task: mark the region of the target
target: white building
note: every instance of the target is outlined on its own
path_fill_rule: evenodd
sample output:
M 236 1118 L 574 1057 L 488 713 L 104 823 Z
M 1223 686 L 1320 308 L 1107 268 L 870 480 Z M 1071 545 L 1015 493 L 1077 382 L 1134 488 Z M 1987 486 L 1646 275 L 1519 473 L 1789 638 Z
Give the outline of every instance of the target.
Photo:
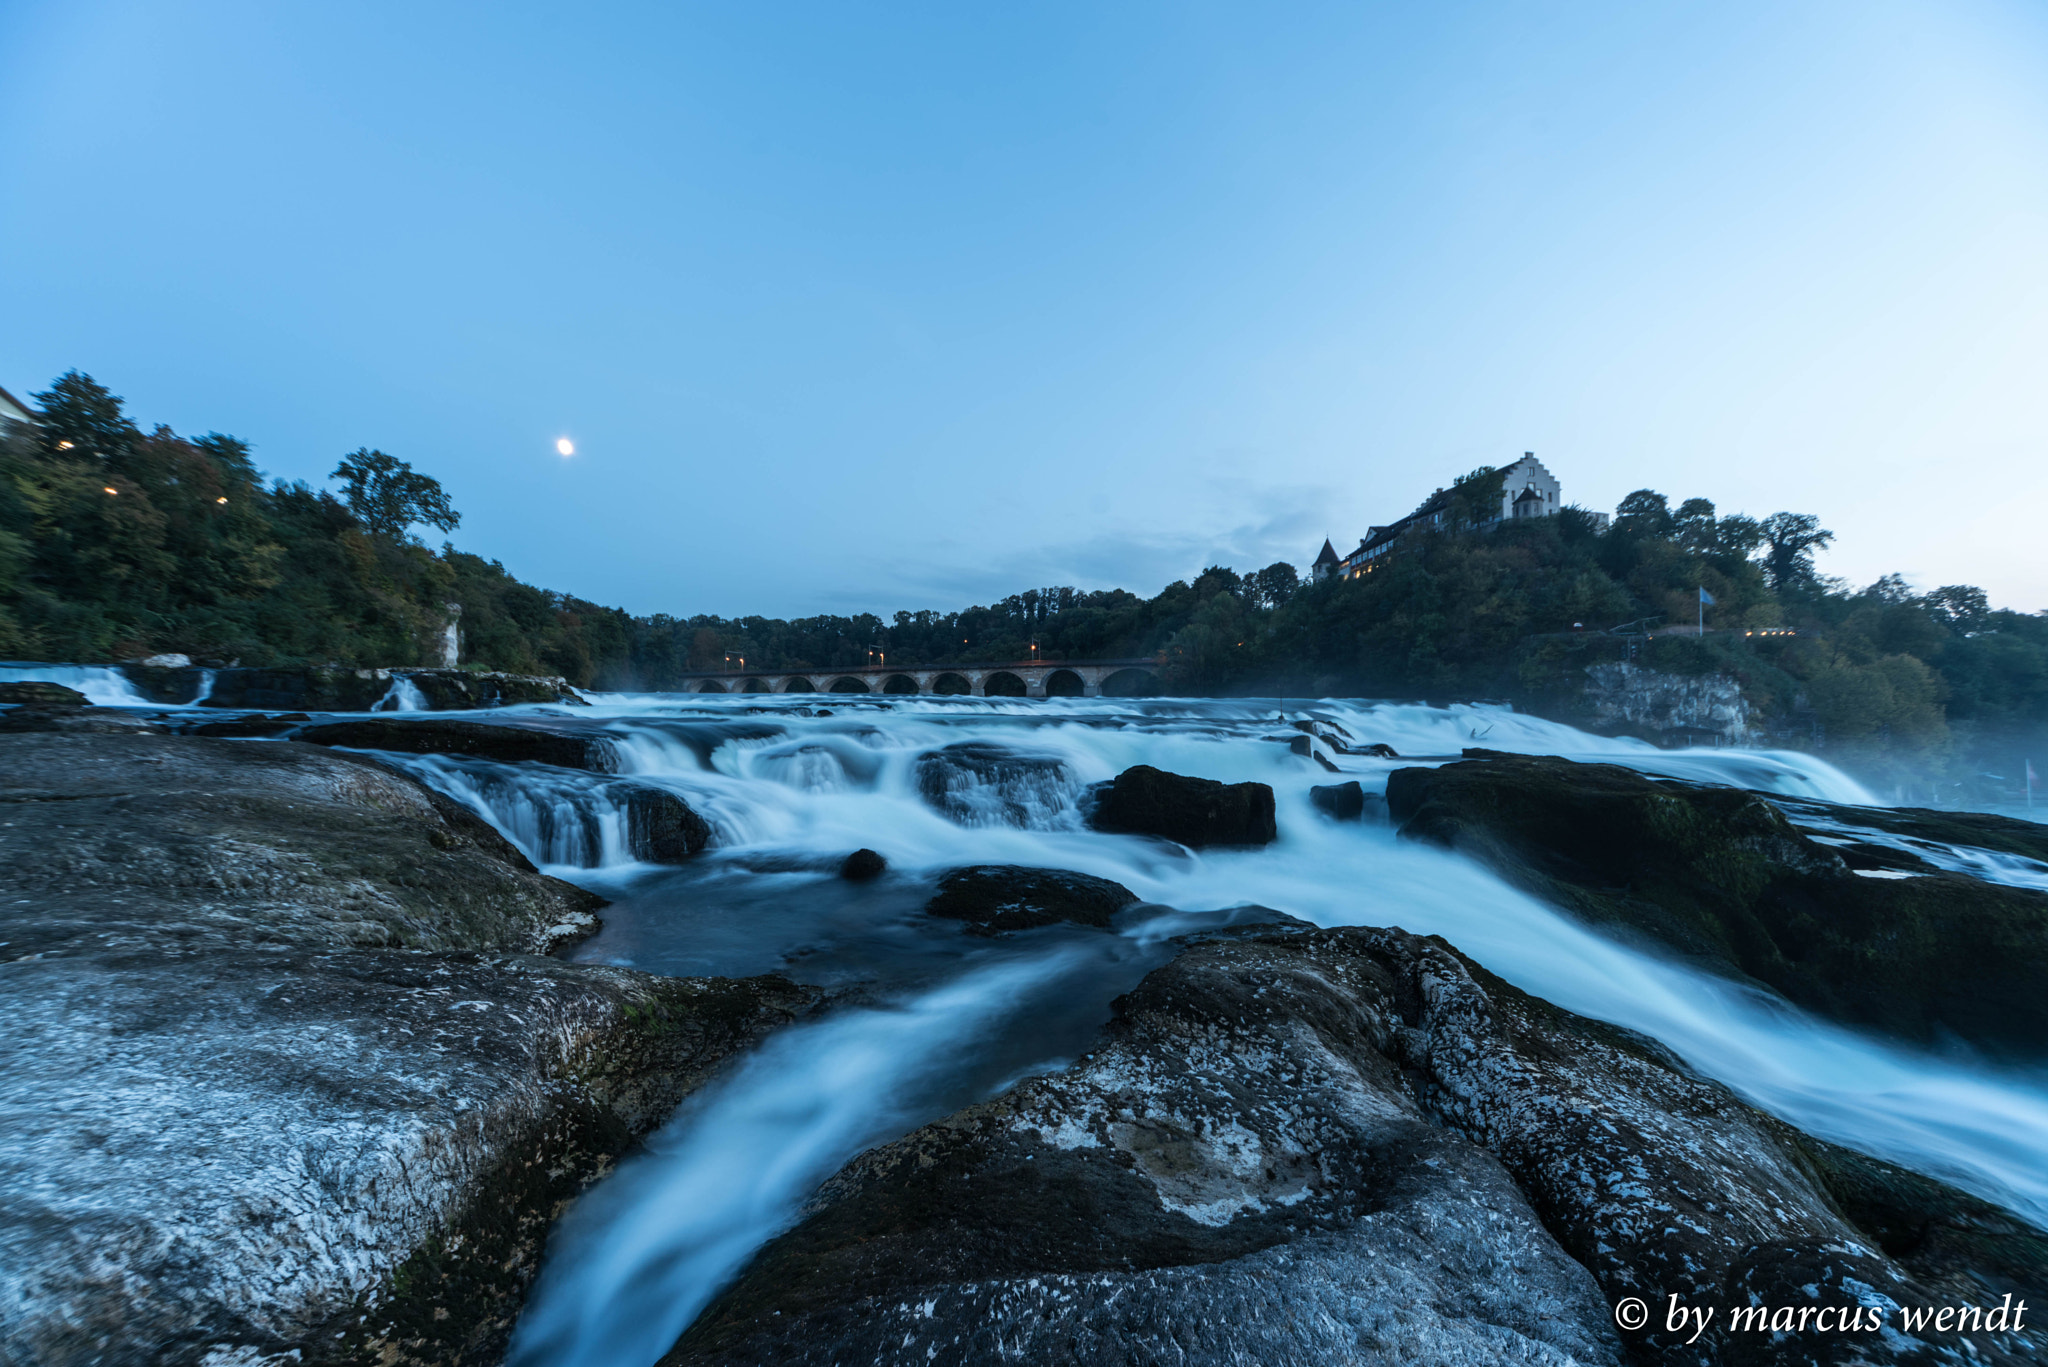
M 28 423 L 34 420 L 33 412 L 27 406 L 4 389 L 0 387 L 0 427 L 9 422 Z
M 1354 577 L 1367 572 L 1395 550 L 1402 538 L 1411 531 L 1448 530 L 1457 516 L 1451 490 L 1439 488 L 1412 513 L 1392 524 L 1371 527 L 1355 551 L 1339 559 L 1327 540 L 1311 571 L 1315 582 L 1334 577 Z M 1556 515 L 1564 506 L 1559 480 L 1529 451 L 1501 472 L 1500 508 L 1495 515 L 1465 525 L 1475 529 L 1485 529 L 1506 521 Z M 1593 513 L 1597 526 L 1604 531 L 1608 520 L 1606 513 Z

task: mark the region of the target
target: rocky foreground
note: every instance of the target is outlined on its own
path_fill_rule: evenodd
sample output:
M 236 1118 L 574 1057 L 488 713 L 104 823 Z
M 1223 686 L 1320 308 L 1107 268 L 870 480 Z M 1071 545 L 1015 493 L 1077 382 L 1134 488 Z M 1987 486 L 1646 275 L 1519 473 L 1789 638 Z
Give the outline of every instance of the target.
M 0 734 L 0 1082 L 0 1361 L 10 1364 L 492 1362 L 501 1350 L 554 1215 L 724 1059 L 815 1005 L 815 995 L 781 979 L 679 980 L 550 960 L 545 951 L 595 928 L 596 898 L 542 874 L 468 810 L 373 762 L 311 745 L 69 730 Z
M 1559 1010 L 1495 980 L 1443 943 L 1389 930 L 1300 928 L 1192 947 L 1121 1000 L 1099 1050 L 1063 1074 L 1034 1080 L 862 1156 L 825 1186 L 800 1225 L 771 1244 L 662 1361 L 668 1367 L 771 1363 L 1479 1364 L 2041 1362 L 2048 1339 L 2033 1331 L 1917 1339 L 1898 1333 L 1899 1308 L 2048 1296 L 2048 1247 L 2038 1232 L 1992 1206 L 1880 1162 L 1813 1140 L 1751 1108 L 1646 1040 Z M 1666 1333 L 1662 1316 L 1670 1295 L 1696 1306 L 1762 1306 L 1807 1323 L 1820 1308 L 1887 1313 L 1893 1333 L 1730 1333 L 1725 1321 Z M 1659 1308 L 1646 1331 L 1618 1332 L 1613 1308 L 1633 1296 Z

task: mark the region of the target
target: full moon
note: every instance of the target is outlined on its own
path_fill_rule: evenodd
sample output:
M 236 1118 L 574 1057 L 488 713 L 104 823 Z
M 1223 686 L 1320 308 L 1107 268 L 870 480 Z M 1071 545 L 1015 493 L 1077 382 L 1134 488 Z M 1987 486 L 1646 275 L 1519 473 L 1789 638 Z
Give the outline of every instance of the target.
M 575 455 L 575 448 L 573 442 L 565 437 L 557 440 L 555 444 L 556 449 L 561 456 L 567 457 Z

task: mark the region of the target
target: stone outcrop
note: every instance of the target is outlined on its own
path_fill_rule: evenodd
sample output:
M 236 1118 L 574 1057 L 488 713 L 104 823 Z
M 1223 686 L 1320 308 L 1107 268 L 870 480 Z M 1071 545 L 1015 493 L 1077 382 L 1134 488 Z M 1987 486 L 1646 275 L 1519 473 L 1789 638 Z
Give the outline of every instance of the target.
M 1481 858 L 1508 879 L 1592 924 L 1662 945 L 1710 968 L 1754 979 L 1823 1014 L 1923 1043 L 1949 1031 L 1984 1048 L 2040 1057 L 2048 1041 L 2048 894 L 1931 869 L 1898 877 L 1865 877 L 1839 852 L 1806 836 L 1768 799 L 1747 791 L 1657 779 L 1615 766 L 1467 751 L 1476 758 L 1434 769 L 1399 769 L 1390 776 L 1387 803 L 1404 837 L 1445 845 Z M 1943 814 L 1951 834 L 1978 822 L 1968 814 Z M 1848 808 L 1844 816 L 1868 820 L 1867 809 Z
M 1254 782 L 1232 784 L 1170 773 L 1142 764 L 1126 770 L 1097 791 L 1090 822 L 1096 829 L 1108 832 L 1158 836 L 1197 849 L 1213 845 L 1264 845 L 1277 838 L 1274 796 L 1270 786 Z
M 1896 1307 L 2048 1289 L 2038 1233 L 1950 1189 L 1806 1139 L 1629 1033 L 1572 1016 L 1490 978 L 1442 943 L 1391 929 L 1275 932 L 1191 948 L 1122 998 L 1095 1054 L 856 1158 L 687 1331 L 664 1365 L 1038 1362 L 1391 1364 L 1918 1361 L 1923 1344 L 1875 1334 L 1729 1335 L 1720 1323 L 1689 1345 L 1662 1325 L 1617 1335 L 1611 1306 L 1625 1296 L 1723 1306 L 1753 1290 L 1774 1307 Z M 2048 1346 L 2034 1335 L 1974 1335 L 1975 1361 L 2025 1362 Z
M 984 865 L 953 869 L 941 878 L 936 892 L 925 908 L 928 914 L 964 922 L 973 933 L 988 935 L 1037 927 L 1063 921 L 1106 929 L 1116 914 L 1139 901 L 1135 893 L 1114 881 L 1070 871 L 1007 865 Z
M 535 953 L 591 931 L 599 899 L 542 874 L 469 811 L 371 760 L 298 744 L 172 736 L 45 733 L 0 736 L 0 1056 L 0 1357 L 5 1364 L 440 1363 L 495 1361 L 558 1211 L 725 1058 L 813 1006 L 815 994 L 780 979 L 684 980 L 564 963 Z
M 84 707 L 88 701 L 84 694 L 59 684 L 41 681 L 0 681 L 0 704 L 37 708 L 65 707 Z
M 1363 821 L 1367 807 L 1367 795 L 1359 782 L 1354 780 L 1339 784 L 1317 786 L 1310 788 L 1310 800 L 1317 809 L 1333 820 L 1346 821 Z M 1373 794 L 1379 805 L 1384 805 L 1378 794 Z
M 607 774 L 617 773 L 621 765 L 616 747 L 602 735 L 571 731 L 558 731 L 532 726 L 423 717 L 400 719 L 366 719 L 324 723 L 300 729 L 293 738 L 316 745 L 417 754 L 459 755 L 511 763 L 534 762 Z
M 1595 729 L 1639 735 L 1649 739 L 1697 743 L 1710 733 L 1733 745 L 1752 737 L 1751 707 L 1735 677 L 1720 673 L 1689 675 L 1666 673 L 1623 662 L 1588 665 L 1582 702 Z

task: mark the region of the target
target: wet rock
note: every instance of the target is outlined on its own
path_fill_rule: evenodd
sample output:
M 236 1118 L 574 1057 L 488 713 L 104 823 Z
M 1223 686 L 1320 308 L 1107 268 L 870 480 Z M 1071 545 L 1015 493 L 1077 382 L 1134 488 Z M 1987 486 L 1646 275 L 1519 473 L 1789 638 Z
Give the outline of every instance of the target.
M 323 948 L 512 949 L 540 951 L 590 932 L 601 898 L 539 873 L 510 843 L 468 809 L 375 762 L 289 742 L 254 744 L 196 737 L 34 734 L 0 737 L 0 877 L 5 879 L 5 958 L 87 952 L 240 948 L 289 943 Z
M 916 780 L 923 799 L 954 822 L 970 826 L 1048 827 L 1072 821 L 1075 811 L 1076 784 L 1065 763 L 1056 757 L 1024 753 L 986 742 L 962 742 L 917 756 L 915 767 Z
M 620 767 L 618 753 L 611 741 L 600 735 L 485 722 L 427 718 L 387 719 L 380 718 L 326 723 L 308 727 L 297 733 L 295 739 L 317 745 L 418 754 L 463 755 L 506 762 L 534 762 L 601 773 L 617 773 Z
M 1400 757 L 1396 751 L 1389 745 L 1382 743 L 1372 743 L 1362 746 L 1355 746 L 1346 753 L 1384 759 L 1395 759 Z
M 1362 821 L 1366 806 L 1366 795 L 1357 780 L 1341 784 L 1311 787 L 1310 792 L 1311 803 L 1320 811 L 1335 820 Z
M 710 823 L 673 792 L 643 784 L 613 784 L 609 790 L 624 814 L 627 842 L 635 857 L 649 863 L 680 864 L 708 845 L 712 832 Z
M 83 693 L 58 684 L 42 681 L 0 681 L 0 704 L 36 707 L 81 707 L 87 705 L 87 699 Z
M 233 738 L 272 738 L 288 734 L 311 719 L 307 713 L 288 713 L 270 716 L 250 716 L 233 718 L 189 726 L 184 733 L 199 736 Z
M 1311 759 L 1329 772 L 1339 772 L 1339 767 L 1316 743 L 1312 737 L 1305 735 L 1292 737 L 1289 743 L 1291 752 L 1298 756 Z
M 1874 831 L 1904 837 L 1907 841 L 1978 848 L 2027 859 L 2048 866 L 2048 825 L 1987 813 L 1908 808 L 1870 808 L 1772 796 L 1772 800 L 1796 826 L 1824 832 L 1836 832 L 1843 828 Z
M 925 909 L 929 915 L 966 922 L 971 932 L 987 935 L 1032 928 L 1062 921 L 1106 929 L 1117 912 L 1140 901 L 1128 888 L 1110 880 L 1069 871 L 1009 865 L 983 865 L 954 869 L 945 875 Z
M 1141 765 L 1124 771 L 1099 792 L 1090 820 L 1094 828 L 1109 832 L 1155 835 L 1195 848 L 1217 845 L 1267 844 L 1277 837 L 1273 791 L 1268 785 L 1252 782 L 1227 785 L 1217 781 L 1180 775 Z
M 555 1214 L 725 1058 L 812 1006 L 816 995 L 780 979 L 678 981 L 522 953 L 589 933 L 598 898 L 539 874 L 493 830 L 457 804 L 370 760 L 299 745 L 178 736 L 0 736 L 0 1052 L 10 1063 L 0 1074 L 0 1362 L 107 1367 L 234 1362 L 440 1363 L 496 1360 Z
M 148 715 L 127 708 L 59 705 L 55 706 L 19 706 L 0 710 L 0 734 L 55 733 L 80 735 L 147 734 L 168 734 L 173 728 L 160 716 Z
M 2048 894 L 1942 872 L 1894 878 L 1860 877 L 1837 852 L 1797 830 L 1773 801 L 1742 790 L 1659 780 L 1620 767 L 1488 754 L 1435 769 L 1398 769 L 1389 778 L 1388 803 L 1403 836 L 1457 848 L 1485 860 L 1505 877 L 1590 923 L 1661 944 L 1711 968 L 1764 983 L 1811 1010 L 1925 1044 L 1949 1031 L 1983 1048 L 2038 1058 L 2048 1045 Z
M 587 706 L 587 702 L 561 677 L 524 676 L 497 672 L 472 672 L 456 670 L 406 670 L 393 673 L 410 681 L 434 710 L 469 710 L 538 703 L 550 703 Z
M 840 876 L 850 881 L 861 882 L 871 881 L 880 877 L 887 870 L 887 860 L 873 849 L 862 848 L 847 856 L 840 868 Z
M 1691 1073 L 1654 1044 L 1516 992 L 1438 942 L 1394 930 L 1345 929 L 1260 935 L 1193 947 L 1120 1000 L 1096 1054 L 859 1157 L 820 1190 L 801 1223 L 769 1245 L 664 1358 L 665 1365 L 1050 1362 L 1391 1364 L 1923 1361 L 1923 1346 L 1893 1335 L 1729 1335 L 1721 1323 L 1689 1346 L 1655 1317 L 1645 1330 L 1617 1336 L 1610 1306 L 1625 1296 L 1726 1307 L 1748 1287 L 1792 1307 L 1881 1305 L 1932 1304 L 1954 1286 L 2042 1287 L 2039 1238 L 2002 1213 L 1923 1180 L 1810 1140 Z M 1953 1263 L 1921 1269 L 1896 1261 L 1853 1212 L 1904 1226 L 1924 1210 L 1945 1231 L 1983 1221 L 1987 1239 L 1952 1241 Z M 2032 1362 L 2048 1342 L 2013 1334 L 1973 1336 L 1975 1361 Z

